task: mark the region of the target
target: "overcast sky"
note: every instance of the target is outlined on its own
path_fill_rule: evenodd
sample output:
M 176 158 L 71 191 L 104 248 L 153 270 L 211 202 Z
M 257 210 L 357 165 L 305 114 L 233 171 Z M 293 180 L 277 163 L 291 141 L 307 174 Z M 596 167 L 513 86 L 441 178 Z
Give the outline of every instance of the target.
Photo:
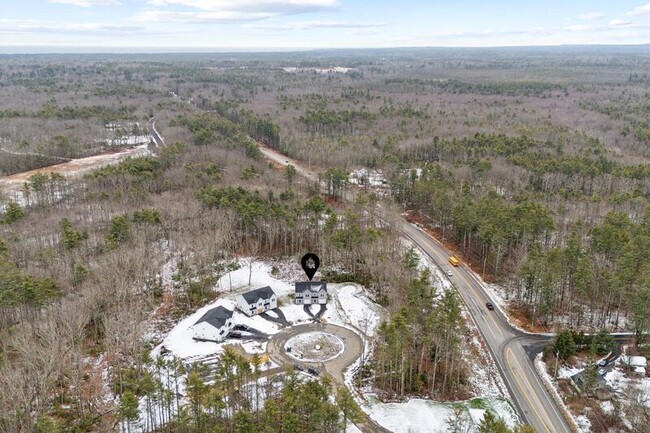
M 240 49 L 447 46 L 492 46 L 582 44 L 650 44 L 650 3 L 646 0 L 473 0 L 400 0 L 396 1 L 380 0 L 4 0 L 0 17 L 0 52 L 17 51 L 6 47 L 25 47 L 24 51 L 57 51 L 64 47 L 109 47 L 117 52 L 132 48 L 161 48 L 171 52 L 195 49 L 236 50 Z

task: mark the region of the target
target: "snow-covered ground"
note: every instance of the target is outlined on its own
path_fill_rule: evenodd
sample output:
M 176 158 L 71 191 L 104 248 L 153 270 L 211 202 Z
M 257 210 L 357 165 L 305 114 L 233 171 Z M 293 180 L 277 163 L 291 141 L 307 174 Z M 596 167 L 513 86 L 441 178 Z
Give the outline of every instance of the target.
M 111 146 L 135 146 L 145 144 L 149 144 L 152 140 L 151 135 L 147 134 L 145 135 L 131 135 L 119 137 L 103 139 L 96 139 L 95 142 L 102 143 Z
M 627 396 L 631 387 L 636 388 L 640 393 L 642 398 L 645 402 L 645 406 L 650 408 L 650 378 L 646 375 L 641 376 L 631 372 L 626 371 L 627 368 L 624 363 L 622 358 L 619 358 L 615 364 L 615 368 L 605 374 L 604 378 L 606 382 L 615 392 L 619 396 Z
M 454 418 L 453 404 L 462 407 L 461 416 L 464 420 L 467 429 L 461 430 L 469 433 L 477 431 L 476 427 L 481 421 L 487 409 L 492 410 L 496 415 L 504 420 L 509 427 L 513 427 L 519 424 L 519 420 L 514 410 L 507 401 L 489 398 L 480 400 L 480 404 L 474 404 L 467 402 L 448 404 L 436 402 L 430 400 L 412 399 L 403 403 L 379 403 L 375 401 L 365 405 L 364 409 L 368 412 L 375 421 L 392 432 L 397 433 L 443 433 L 451 431 L 447 420 Z
M 318 68 L 314 67 L 283 67 L 283 71 L 288 73 L 307 72 L 311 72 L 309 71 L 315 72 L 320 74 L 337 73 L 341 73 L 345 74 L 353 68 L 341 67 Z
M 427 268 L 431 274 L 431 283 L 442 293 L 446 291 L 452 287 L 452 284 L 448 276 L 421 251 L 415 244 L 408 240 L 403 240 L 403 247 L 405 251 L 409 248 L 413 248 L 417 256 L 418 260 L 417 270 L 421 270 Z

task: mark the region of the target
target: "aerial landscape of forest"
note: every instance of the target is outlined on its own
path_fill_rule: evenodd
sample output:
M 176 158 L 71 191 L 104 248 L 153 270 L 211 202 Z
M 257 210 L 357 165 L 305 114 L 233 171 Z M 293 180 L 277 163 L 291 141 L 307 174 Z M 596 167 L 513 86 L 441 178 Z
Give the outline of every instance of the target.
M 365 48 L 207 52 L 169 50 L 13 53 L 0 54 L 0 432 L 70 433 L 427 432 L 489 433 L 646 432 L 650 421 L 650 338 L 650 45 L 558 45 L 554 46 Z M 319 260 L 305 278 L 305 259 Z

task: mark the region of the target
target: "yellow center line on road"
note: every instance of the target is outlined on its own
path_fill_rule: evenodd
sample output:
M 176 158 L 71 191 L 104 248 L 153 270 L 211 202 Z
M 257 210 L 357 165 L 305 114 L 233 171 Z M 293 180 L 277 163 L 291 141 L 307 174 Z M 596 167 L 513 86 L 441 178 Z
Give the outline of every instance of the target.
M 524 388 L 515 371 L 512 367 L 509 358 L 511 354 L 514 358 L 514 354 L 510 348 L 508 348 L 506 354 L 506 363 L 519 387 L 522 392 L 522 394 L 527 401 L 529 405 L 532 409 L 543 426 L 546 432 L 551 433 L 546 423 L 537 410 L 535 405 L 531 402 L 525 389 L 532 389 L 532 387 L 526 378 L 522 374 L 522 378 L 527 382 L 528 388 Z M 539 407 L 543 410 L 543 409 L 540 403 Z
M 489 316 L 488 317 L 484 316 L 484 320 L 488 323 L 488 328 L 490 332 L 496 340 L 497 333 L 500 338 L 503 338 L 503 335 L 499 326 L 495 322 L 493 317 Z M 466 287 L 470 288 L 472 287 L 468 280 L 460 271 L 461 269 L 459 268 L 457 273 L 455 274 L 462 284 L 463 283 Z M 470 292 L 469 295 L 470 299 L 477 309 L 479 308 L 477 303 L 473 296 Z M 477 311 L 477 316 L 480 312 Z M 476 319 L 478 321 L 478 315 Z M 471 290 L 467 291 L 471 292 Z

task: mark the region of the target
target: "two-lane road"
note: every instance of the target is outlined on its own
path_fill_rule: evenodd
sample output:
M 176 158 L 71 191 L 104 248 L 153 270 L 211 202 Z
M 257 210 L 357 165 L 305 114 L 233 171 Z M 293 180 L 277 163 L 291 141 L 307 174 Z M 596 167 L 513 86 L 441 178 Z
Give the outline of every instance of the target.
M 473 273 L 462 265 L 453 269 L 453 274 L 451 278 L 491 351 L 514 401 L 522 417 L 539 433 L 570 433 L 571 429 L 567 425 L 562 413 L 546 390 L 521 344 L 521 334 L 512 327 L 498 309 L 491 311 L 487 309 L 486 304 L 489 300 L 482 283 Z M 401 231 L 436 263 L 440 266 L 447 267 L 449 252 L 441 245 L 424 232 L 406 221 L 403 221 Z

